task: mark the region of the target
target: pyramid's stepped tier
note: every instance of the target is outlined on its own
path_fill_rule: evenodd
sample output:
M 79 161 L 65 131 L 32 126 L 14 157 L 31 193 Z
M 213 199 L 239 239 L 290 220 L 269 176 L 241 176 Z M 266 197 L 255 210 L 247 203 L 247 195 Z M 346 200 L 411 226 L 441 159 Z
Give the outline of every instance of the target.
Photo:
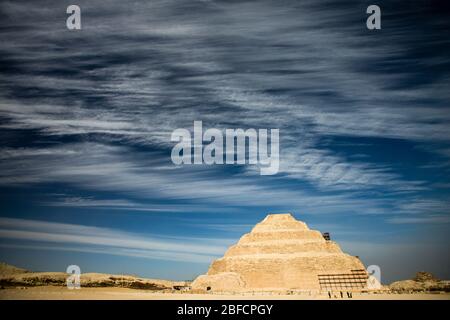
M 294 241 L 268 241 L 255 243 L 234 245 L 228 249 L 225 255 L 226 258 L 235 256 L 261 254 L 286 254 L 307 253 L 340 253 L 342 252 L 339 246 L 335 242 L 329 241 L 316 241 L 310 242 L 298 241 L 292 240 Z
M 302 231 L 288 229 L 284 231 L 271 231 L 251 233 L 245 235 L 239 240 L 239 244 L 264 241 L 269 240 L 289 240 L 294 239 L 299 240 L 312 241 L 314 240 L 322 242 L 327 241 L 323 237 L 321 233 L 317 231 L 307 230 L 300 230 Z
M 352 270 L 364 269 L 364 267 L 358 258 L 347 255 L 328 254 L 320 256 L 298 256 L 286 257 L 274 255 L 272 257 L 255 255 L 241 258 L 225 258 L 216 260 L 209 269 L 208 275 L 216 275 L 226 272 L 232 272 L 238 274 L 243 280 L 246 287 L 252 290 L 279 289 L 316 290 L 321 290 L 318 279 L 319 274 L 350 274 Z
M 281 231 L 288 230 L 299 230 L 297 231 L 306 230 L 310 230 L 304 222 L 295 220 L 290 214 L 277 214 L 275 215 L 268 215 L 264 220 L 259 223 L 253 228 L 251 233 L 254 233 L 268 231 L 277 231 L 277 230 Z
M 288 267 L 295 267 L 296 272 L 300 271 L 309 272 L 327 272 L 331 270 L 335 273 L 340 273 L 344 271 L 359 270 L 364 268 L 362 264 L 358 258 L 344 254 L 336 254 L 310 255 L 302 253 L 298 253 L 287 257 L 283 255 L 276 254 L 270 255 L 257 255 L 241 256 L 229 258 L 223 258 L 215 260 L 209 269 L 208 274 L 216 274 L 220 272 L 234 272 L 247 271 L 252 272 L 256 270 L 271 270 L 271 268 L 265 269 L 259 267 L 273 267 L 278 266 L 272 270 L 284 270 Z M 281 259 L 284 264 L 279 264 Z
M 329 274 L 347 278 L 356 270 L 365 270 L 364 266 L 358 258 L 345 254 L 335 242 L 325 240 L 319 231 L 310 230 L 306 224 L 296 220 L 291 214 L 277 214 L 268 216 L 254 227 L 251 232 L 242 236 L 238 243 L 229 248 L 224 256 L 212 263 L 207 274 L 199 277 L 191 285 L 195 289 L 218 291 L 266 290 L 283 290 L 287 289 L 310 290 L 320 290 L 322 285 L 318 279 L 328 279 Z

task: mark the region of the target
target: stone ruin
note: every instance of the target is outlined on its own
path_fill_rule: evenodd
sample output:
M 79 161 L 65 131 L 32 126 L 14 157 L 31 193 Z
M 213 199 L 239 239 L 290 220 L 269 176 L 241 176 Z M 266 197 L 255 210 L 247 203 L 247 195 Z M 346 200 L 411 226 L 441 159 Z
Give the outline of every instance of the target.
M 359 291 L 367 289 L 368 274 L 359 258 L 344 253 L 334 241 L 326 240 L 320 232 L 315 230 L 310 230 L 304 222 L 298 221 L 290 214 L 269 214 L 266 218 L 255 226 L 250 233 L 243 235 L 237 243 L 229 248 L 223 257 L 213 261 L 206 275 L 202 275 L 196 278 L 192 284 L 192 290 L 211 292 L 288 291 Z

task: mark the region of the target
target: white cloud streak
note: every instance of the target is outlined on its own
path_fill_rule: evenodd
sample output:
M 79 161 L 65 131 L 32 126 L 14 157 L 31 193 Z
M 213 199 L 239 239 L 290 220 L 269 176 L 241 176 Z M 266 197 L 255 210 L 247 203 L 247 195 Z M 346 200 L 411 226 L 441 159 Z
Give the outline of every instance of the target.
M 202 263 L 211 261 L 214 257 L 221 256 L 230 242 L 229 240 L 192 238 L 162 237 L 135 234 L 114 229 L 72 224 L 10 218 L 0 218 L 0 239 L 12 239 L 42 244 L 38 247 L 45 249 L 50 244 L 59 244 L 58 249 L 71 251 L 76 250 L 84 252 L 110 254 L 114 252 L 118 255 L 177 261 L 184 261 Z

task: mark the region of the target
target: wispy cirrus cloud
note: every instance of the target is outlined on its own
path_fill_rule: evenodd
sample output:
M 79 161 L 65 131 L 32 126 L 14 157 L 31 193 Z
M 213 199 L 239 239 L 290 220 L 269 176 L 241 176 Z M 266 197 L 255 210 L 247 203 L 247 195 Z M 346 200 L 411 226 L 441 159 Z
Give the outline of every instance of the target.
M 446 215 L 436 215 L 422 216 L 424 215 L 418 216 L 410 216 L 396 217 L 387 219 L 388 222 L 394 224 L 435 224 L 443 224 L 450 223 L 450 218 L 448 214 Z
M 301 189 L 292 190 L 289 186 L 273 188 L 270 184 L 262 184 L 258 182 L 259 175 L 253 178 L 240 175 L 224 176 L 219 180 L 211 179 L 210 173 L 214 174 L 214 168 L 178 168 L 165 164 L 161 158 L 147 160 L 146 155 L 142 158 L 135 155 L 128 157 L 123 155 L 129 153 L 127 148 L 87 144 L 57 146 L 62 149 L 54 153 L 26 151 L 22 150 L 15 160 L 0 164 L 1 171 L 0 184 L 21 186 L 32 183 L 68 183 L 83 189 L 120 193 L 146 200 L 156 199 L 189 200 L 197 211 L 200 204 L 219 204 L 248 206 L 277 205 L 292 210 L 302 207 L 305 211 L 326 212 L 332 209 L 341 211 L 365 208 L 364 212 L 386 212 L 383 203 L 376 199 L 372 200 L 353 198 L 352 194 L 332 195 L 320 195 Z M 132 210 L 150 208 L 166 208 L 171 209 L 173 205 L 167 207 L 144 204 L 134 201 L 117 200 L 113 202 L 107 200 L 70 198 L 57 196 L 48 204 L 54 206 L 69 206 L 78 207 L 82 205 L 95 207 L 105 205 L 126 207 Z M 220 180 L 220 188 L 217 187 Z
M 39 244 L 44 249 L 50 244 L 58 244 L 57 248 L 67 247 L 69 251 L 77 250 L 83 252 L 111 254 L 112 250 L 117 255 L 142 257 L 146 258 L 179 261 L 185 261 L 202 263 L 207 262 L 223 253 L 230 240 L 174 237 L 135 234 L 114 229 L 81 225 L 22 219 L 8 218 L 0 218 L 0 238 L 18 240 Z

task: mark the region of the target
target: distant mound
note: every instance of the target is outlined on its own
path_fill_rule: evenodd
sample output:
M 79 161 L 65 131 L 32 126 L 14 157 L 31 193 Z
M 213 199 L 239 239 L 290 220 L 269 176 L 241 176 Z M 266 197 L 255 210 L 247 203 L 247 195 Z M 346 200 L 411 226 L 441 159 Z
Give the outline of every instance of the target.
M 7 264 L 3 262 L 0 262 L 0 277 L 17 274 L 27 273 L 30 271 L 20 268 L 18 268 L 14 266 Z
M 450 281 L 442 281 L 436 278 L 433 274 L 426 272 L 421 271 L 417 273 L 415 277 L 411 280 L 407 280 L 399 281 L 393 283 L 389 286 L 390 290 L 397 292 L 436 292 L 440 291 L 445 292 L 450 292 Z
M 413 280 L 418 282 L 435 281 L 440 281 L 434 275 L 428 272 L 420 271 L 422 272 L 417 272 L 415 277 Z
M 97 273 L 86 273 L 80 275 L 80 281 L 81 287 L 120 287 L 136 289 L 155 290 L 184 290 L 188 288 L 191 283 L 183 281 L 174 281 L 155 279 L 149 279 L 126 275 L 117 275 Z M 2 288 L 7 287 L 19 287 L 42 286 L 52 285 L 53 286 L 65 286 L 68 274 L 64 272 L 33 272 L 12 266 L 5 263 L 0 263 L 0 284 Z

